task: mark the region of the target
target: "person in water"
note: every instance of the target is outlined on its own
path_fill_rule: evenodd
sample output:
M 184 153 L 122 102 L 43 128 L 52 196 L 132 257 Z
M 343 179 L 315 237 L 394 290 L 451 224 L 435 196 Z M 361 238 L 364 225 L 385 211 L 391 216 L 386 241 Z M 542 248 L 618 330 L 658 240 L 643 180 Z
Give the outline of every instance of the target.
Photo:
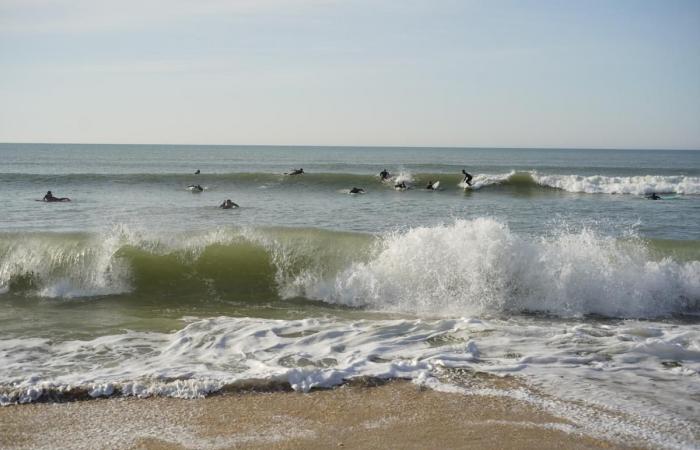
M 395 184 L 395 188 L 398 189 L 407 189 L 407 187 L 404 181 L 400 181 L 402 182 Z
M 201 173 L 199 169 L 197 169 L 194 174 L 197 175 Z
M 381 172 L 380 173 L 380 180 L 383 181 L 384 181 L 390 178 L 390 175 L 386 168 Z
M 426 187 L 427 190 L 434 190 L 433 185 L 433 183 L 431 179 Z
M 303 168 L 299 168 L 301 169 L 295 169 L 291 172 L 286 175 L 296 175 L 303 174 L 304 172 Z
M 349 192 L 351 194 L 365 193 L 364 189 L 355 187 L 353 187 Z
M 235 207 L 237 208 L 240 206 L 229 199 L 228 199 L 224 201 L 219 207 L 223 209 L 231 209 Z
M 650 195 L 647 195 L 647 199 L 656 200 L 658 200 L 663 199 L 655 193 L 651 193 Z
M 189 188 L 193 191 L 200 191 L 200 192 L 204 190 L 202 186 L 198 184 L 196 185 L 189 185 L 188 188 Z
M 54 197 L 51 191 L 48 191 L 42 200 L 46 202 L 58 202 L 71 201 L 70 198 L 65 197 L 57 198 L 59 197 Z
M 473 177 L 463 169 L 462 172 L 462 173 L 464 176 L 463 182 L 467 184 L 468 186 L 472 186 L 471 181 Z

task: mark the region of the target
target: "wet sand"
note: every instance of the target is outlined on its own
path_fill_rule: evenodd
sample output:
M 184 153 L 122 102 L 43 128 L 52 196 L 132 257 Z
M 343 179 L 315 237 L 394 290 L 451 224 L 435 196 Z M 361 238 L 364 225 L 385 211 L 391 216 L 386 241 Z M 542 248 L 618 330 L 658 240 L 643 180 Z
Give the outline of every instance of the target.
M 527 404 L 509 397 L 464 395 L 440 392 L 420 387 L 409 382 L 396 380 L 376 387 L 359 383 L 303 394 L 292 392 L 234 392 L 193 400 L 166 398 L 115 398 L 63 403 L 40 403 L 0 408 L 0 449 L 156 449 L 160 450 L 253 448 L 258 449 L 384 448 L 411 449 L 442 448 L 515 449 L 558 449 L 623 448 L 619 445 L 584 436 L 567 420 L 538 410 Z

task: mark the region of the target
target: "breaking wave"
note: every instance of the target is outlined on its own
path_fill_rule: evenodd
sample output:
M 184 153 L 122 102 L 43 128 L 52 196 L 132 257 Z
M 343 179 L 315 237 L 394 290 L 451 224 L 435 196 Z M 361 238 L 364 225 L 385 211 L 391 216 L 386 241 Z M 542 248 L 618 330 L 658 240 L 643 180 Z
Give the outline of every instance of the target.
M 595 314 L 603 316 L 647 318 L 700 312 L 700 243 L 687 241 L 681 254 L 665 241 L 645 241 L 635 238 L 624 239 L 602 236 L 591 230 L 557 232 L 550 236 L 536 238 L 518 235 L 496 220 L 483 218 L 434 227 L 423 227 L 377 236 L 310 229 L 220 229 L 207 233 L 150 237 L 119 227 L 104 235 L 67 234 L 5 234 L 0 237 L 0 288 L 4 293 L 55 298 L 90 297 L 139 292 L 153 294 L 164 300 L 188 295 L 201 301 L 214 295 L 249 302 L 300 297 L 332 304 L 424 315 L 504 314 L 539 312 L 568 317 Z
M 490 187 L 505 186 L 516 189 L 552 188 L 574 193 L 605 194 L 621 194 L 644 195 L 653 193 L 667 194 L 695 195 L 700 194 L 700 177 L 679 176 L 657 176 L 653 175 L 620 177 L 596 175 L 592 176 L 574 175 L 549 175 L 533 172 L 512 172 L 501 174 L 483 174 L 475 176 L 472 182 L 472 189 L 479 189 Z M 459 183 L 463 187 L 467 187 L 463 183 Z

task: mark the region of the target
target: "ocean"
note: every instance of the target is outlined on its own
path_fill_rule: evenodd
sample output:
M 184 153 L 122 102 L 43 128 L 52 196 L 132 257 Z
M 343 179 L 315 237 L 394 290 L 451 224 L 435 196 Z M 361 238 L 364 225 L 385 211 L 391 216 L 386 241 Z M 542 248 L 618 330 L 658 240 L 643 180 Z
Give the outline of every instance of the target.
M 336 386 L 353 377 L 405 378 L 441 390 L 468 390 L 452 372 L 517 376 L 542 393 L 526 400 L 551 411 L 558 411 L 591 434 L 624 442 L 631 436 L 661 448 L 696 448 L 700 429 L 700 151 L 212 146 L 33 144 L 0 144 L 0 383 L 0 404 L 120 395 L 195 398 L 243 384 L 264 386 L 285 383 L 297 391 Z M 71 202 L 40 202 L 47 190 Z M 464 189 L 461 170 L 473 174 L 472 187 Z M 228 211 L 218 207 L 226 198 L 241 206 Z M 382 183 L 377 174 L 387 168 L 393 181 Z M 284 175 L 297 167 L 305 170 L 301 176 Z M 506 390 L 489 395 L 527 395 Z M 397 181 L 404 181 L 409 189 L 395 190 Z M 438 181 L 439 190 L 427 190 L 427 184 Z M 364 193 L 349 194 L 352 187 L 364 188 Z M 201 184 L 201 193 L 187 187 Z

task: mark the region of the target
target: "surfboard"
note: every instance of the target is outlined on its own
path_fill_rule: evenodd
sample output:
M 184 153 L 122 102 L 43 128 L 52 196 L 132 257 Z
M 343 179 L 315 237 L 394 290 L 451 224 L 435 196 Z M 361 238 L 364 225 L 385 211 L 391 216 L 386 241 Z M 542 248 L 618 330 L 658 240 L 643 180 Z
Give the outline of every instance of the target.
M 435 181 L 437 182 L 433 183 L 432 188 L 433 190 L 437 190 L 438 189 L 440 185 L 440 181 Z

